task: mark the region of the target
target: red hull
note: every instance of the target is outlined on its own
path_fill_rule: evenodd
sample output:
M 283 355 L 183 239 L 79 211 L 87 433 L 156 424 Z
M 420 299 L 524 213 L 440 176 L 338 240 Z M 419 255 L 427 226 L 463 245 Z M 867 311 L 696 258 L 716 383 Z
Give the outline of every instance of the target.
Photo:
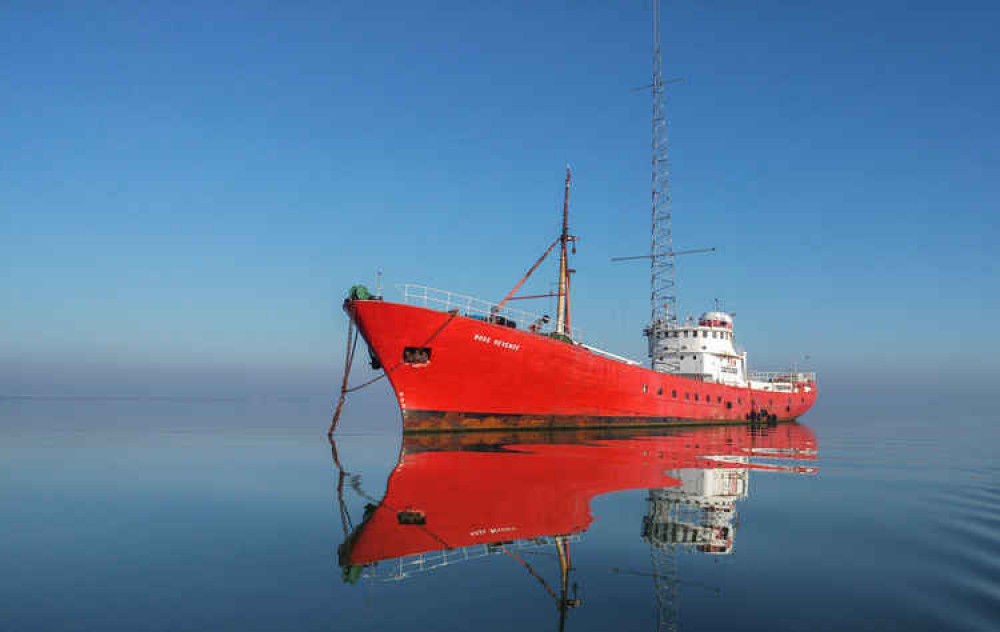
M 454 314 L 378 300 L 348 300 L 344 306 L 384 368 L 400 405 L 405 431 L 658 425 L 689 423 L 739 423 L 764 410 L 782 420 L 792 420 L 804 414 L 816 401 L 815 383 L 798 383 L 793 393 L 769 392 L 705 382 L 658 372 L 605 357 L 581 347 L 527 331 L 509 328 Z M 428 361 L 419 363 L 404 362 L 404 348 L 430 348 Z

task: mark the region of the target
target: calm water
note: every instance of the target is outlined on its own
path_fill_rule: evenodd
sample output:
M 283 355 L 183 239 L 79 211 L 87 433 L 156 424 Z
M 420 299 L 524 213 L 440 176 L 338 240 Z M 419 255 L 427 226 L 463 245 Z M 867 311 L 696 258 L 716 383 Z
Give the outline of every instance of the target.
M 0 561 L 0 630 L 329 630 L 448 629 L 511 630 L 703 629 L 776 630 L 1000 630 L 1000 467 L 995 419 L 984 415 L 939 415 L 917 408 L 909 415 L 818 408 L 799 425 L 755 432 L 738 429 L 649 433 L 407 442 L 397 433 L 365 433 L 366 427 L 392 427 L 391 420 L 372 420 L 350 405 L 335 443 L 340 470 L 325 436 L 327 402 L 115 400 L 0 400 Z

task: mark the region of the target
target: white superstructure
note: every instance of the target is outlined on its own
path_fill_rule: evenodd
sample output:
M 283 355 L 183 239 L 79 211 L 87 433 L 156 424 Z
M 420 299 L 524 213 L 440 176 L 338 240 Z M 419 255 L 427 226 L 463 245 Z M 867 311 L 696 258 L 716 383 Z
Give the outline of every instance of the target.
M 760 391 L 777 392 L 795 392 L 795 383 L 815 382 L 815 374 L 795 371 L 771 372 L 750 372 L 747 367 L 747 353 L 735 345 L 732 316 L 722 311 L 705 312 L 697 321 L 689 318 L 684 324 L 672 323 L 647 327 L 644 333 L 648 340 L 652 369 L 702 381 L 749 388 Z M 808 393 L 813 387 L 808 384 L 802 387 Z
M 748 496 L 749 467 L 748 457 L 737 457 L 732 460 L 733 468 L 690 468 L 666 471 L 667 475 L 676 478 L 680 484 L 676 487 L 650 490 L 647 499 L 647 514 L 643 520 L 643 535 L 657 546 L 674 545 L 689 545 L 704 553 L 713 554 L 728 554 L 732 552 L 737 513 L 734 503 Z
M 734 343 L 733 318 L 723 311 L 712 311 L 703 314 L 696 322 L 691 319 L 684 323 L 670 323 L 665 326 L 647 328 L 646 333 L 653 370 L 716 383 L 738 386 L 747 386 L 746 351 L 738 351 Z

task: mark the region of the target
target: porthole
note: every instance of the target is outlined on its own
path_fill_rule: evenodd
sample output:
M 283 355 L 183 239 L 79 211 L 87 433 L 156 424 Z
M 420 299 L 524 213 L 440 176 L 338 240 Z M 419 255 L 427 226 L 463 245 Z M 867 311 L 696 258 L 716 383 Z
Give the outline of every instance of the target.
M 672 396 L 673 398 L 677 398 L 677 392 L 676 390 L 672 390 Z
M 645 384 L 643 384 L 642 387 L 642 392 L 645 393 L 648 391 L 648 386 Z
M 721 403 L 722 401 L 722 400 L 721 396 L 717 396 L 717 403 Z
M 733 405 L 731 401 L 727 401 L 726 404 L 727 409 L 732 409 L 733 407 Z
M 661 395 L 663 394 L 663 390 L 662 387 L 659 387 L 657 391 L 657 395 Z
M 696 393 L 694 396 L 694 399 L 695 401 L 699 401 L 699 394 Z
M 690 397 L 689 393 L 685 393 L 685 398 L 687 401 Z

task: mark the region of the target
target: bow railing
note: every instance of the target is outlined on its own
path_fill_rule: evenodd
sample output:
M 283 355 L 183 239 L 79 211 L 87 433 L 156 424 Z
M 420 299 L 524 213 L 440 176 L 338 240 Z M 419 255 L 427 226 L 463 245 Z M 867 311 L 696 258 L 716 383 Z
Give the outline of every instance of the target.
M 449 291 L 416 284 L 400 284 L 399 288 L 406 304 L 444 311 L 458 310 L 459 314 L 485 321 L 517 328 L 538 333 L 551 333 L 554 329 L 554 324 L 548 316 L 530 312 L 506 306 L 500 307 L 497 303 Z M 578 340 L 582 338 L 582 329 L 572 328 L 571 339 Z

